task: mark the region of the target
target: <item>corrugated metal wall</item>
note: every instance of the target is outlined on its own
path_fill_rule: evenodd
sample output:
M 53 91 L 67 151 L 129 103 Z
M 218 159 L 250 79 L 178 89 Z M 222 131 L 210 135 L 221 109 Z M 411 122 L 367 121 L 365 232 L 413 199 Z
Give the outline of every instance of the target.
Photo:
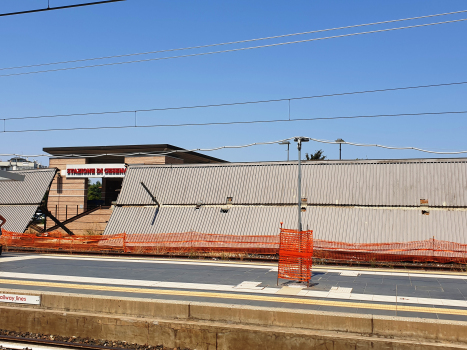
M 304 228 L 314 229 L 314 237 L 318 239 L 354 243 L 375 243 L 417 241 L 433 238 L 467 244 L 467 210 L 431 210 L 429 215 L 422 215 L 421 210 L 411 209 L 385 209 L 373 208 L 329 207 L 321 206 L 319 207 L 309 207 L 302 215 Z M 155 233 L 177 233 L 194 231 L 204 233 L 235 235 L 269 235 L 278 234 L 281 222 L 289 229 L 297 226 L 297 209 L 291 206 L 285 207 L 265 206 L 243 207 L 233 207 L 226 213 L 221 212 L 220 208 L 204 207 L 198 209 L 194 207 L 162 207 L 158 212 L 156 207 L 116 207 L 103 234 L 132 233 L 145 234 L 144 239 L 150 241 Z
M 56 173 L 56 169 L 34 169 L 36 170 L 16 171 L 12 172 L 26 176 L 24 181 L 18 181 L 4 180 L 0 181 L 0 213 L 7 221 L 3 227 L 6 230 L 16 232 L 24 232 L 42 200 L 50 185 Z
M 37 170 L 17 171 L 12 171 L 13 173 L 25 175 L 24 181 L 16 181 L 4 180 L 0 181 L 0 204 L 40 204 L 54 177 L 57 169 L 35 169 Z
M 467 207 L 467 161 L 448 160 L 438 161 L 415 161 L 346 162 L 308 162 L 303 165 L 302 195 L 308 198 L 309 203 L 380 206 L 419 206 L 421 199 L 428 199 L 430 206 L 444 206 Z M 161 204 L 193 204 L 200 202 L 207 204 L 224 204 L 227 197 L 233 197 L 234 204 L 262 204 L 295 203 L 297 188 L 297 165 L 290 163 L 257 163 L 249 164 L 170 166 L 145 166 L 129 168 L 118 203 L 122 205 L 130 205 L 153 204 L 152 199 L 141 185 L 142 181 Z
M 19 206 L 7 205 L 0 205 L 0 215 L 6 218 L 7 222 L 6 221 L 5 225 L 1 228 L 9 231 L 22 233 L 26 230 L 27 226 L 34 215 L 37 209 L 37 205 L 23 205 Z
M 423 240 L 433 238 L 467 244 L 467 160 L 446 159 L 438 160 L 420 160 L 368 161 L 328 161 L 308 162 L 303 165 L 302 193 L 310 205 L 302 215 L 303 227 L 314 230 L 317 239 L 355 243 L 401 242 Z M 297 163 L 257 163 L 210 165 L 135 166 L 128 169 L 118 201 L 119 206 L 114 211 L 104 234 L 130 233 L 147 234 L 146 239 L 151 241 L 151 234 L 195 231 L 205 233 L 236 235 L 270 235 L 278 233 L 281 221 L 286 228 L 295 228 L 297 224 L 296 194 L 297 190 Z M 155 204 L 140 182 L 145 185 L 162 206 L 158 212 L 156 207 L 142 207 Z M 233 197 L 233 204 L 227 213 L 221 212 L 220 207 L 226 203 L 227 197 Z M 421 199 L 427 199 L 429 205 L 440 207 L 428 209 L 419 207 Z M 422 215 L 422 209 L 429 210 L 429 215 Z M 198 209 L 193 205 L 200 202 L 204 204 Z

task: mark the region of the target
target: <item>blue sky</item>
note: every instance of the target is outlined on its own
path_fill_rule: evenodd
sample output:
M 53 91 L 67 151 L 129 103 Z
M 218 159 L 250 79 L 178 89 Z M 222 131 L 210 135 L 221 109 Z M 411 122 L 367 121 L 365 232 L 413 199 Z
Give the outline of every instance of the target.
M 384 88 L 467 81 L 467 22 L 442 25 L 214 55 L 20 76 L 0 77 L 0 118 L 156 108 L 295 97 Z M 175 48 L 255 38 L 439 13 L 467 9 L 465 1 L 398 0 L 384 1 L 367 0 L 295 1 L 185 1 L 127 0 L 126 2 L 0 18 L 0 68 L 23 65 Z M 0 153 L 38 154 L 46 147 L 167 143 L 190 149 L 215 147 L 276 140 L 299 135 L 331 140 L 342 138 L 347 141 L 398 146 L 413 146 L 442 151 L 465 150 L 466 115 L 291 122 L 264 124 L 54 132 L 0 133 Z M 467 110 L 467 85 L 296 101 L 291 103 L 291 118 L 304 118 Z M 288 118 L 288 103 L 276 103 L 203 109 L 138 113 L 139 125 L 262 120 Z M 17 121 L 7 121 L 7 130 L 130 125 L 134 122 L 134 115 L 130 114 Z M 208 153 L 213 156 L 233 161 L 282 160 L 286 158 L 285 146 L 274 145 Z M 343 146 L 343 159 L 402 158 L 428 157 L 429 155 L 411 151 L 399 151 Z M 292 37 L 294 40 L 454 19 L 467 18 L 466 13 L 395 24 Z M 1 0 L 0 13 L 41 7 L 47 4 L 46 0 Z M 304 153 L 322 149 L 329 159 L 338 159 L 338 146 L 309 143 L 304 146 Z M 50 0 L 51 7 L 86 1 Z M 140 58 L 162 57 L 170 54 L 147 55 Z M 291 40 L 286 38 L 268 41 L 263 44 Z M 296 149 L 292 148 L 291 158 L 296 160 Z M 0 71 L 5 74 L 19 71 Z

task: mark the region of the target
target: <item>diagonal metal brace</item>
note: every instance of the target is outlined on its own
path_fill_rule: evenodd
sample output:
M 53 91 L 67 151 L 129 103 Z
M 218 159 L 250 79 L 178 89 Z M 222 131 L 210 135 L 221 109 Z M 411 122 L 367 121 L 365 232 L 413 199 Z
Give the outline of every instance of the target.
M 64 230 L 68 235 L 73 235 L 75 234 L 71 231 L 57 219 L 56 219 L 52 214 L 46 207 L 42 206 L 40 208 L 43 214 L 51 218 L 54 223 Z
M 160 204 L 159 203 L 154 196 L 143 182 L 141 182 L 141 184 L 143 187 L 147 192 L 150 196 L 154 203 L 155 201 L 156 205 L 160 207 Z

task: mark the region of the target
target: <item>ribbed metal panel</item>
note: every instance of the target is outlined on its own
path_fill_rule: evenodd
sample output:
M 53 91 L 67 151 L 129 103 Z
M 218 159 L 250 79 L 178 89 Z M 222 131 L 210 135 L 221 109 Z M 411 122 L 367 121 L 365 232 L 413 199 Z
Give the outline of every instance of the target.
M 303 166 L 302 195 L 308 198 L 309 203 L 332 205 L 338 204 L 351 205 L 386 206 L 420 206 L 420 199 L 427 199 L 430 206 L 448 206 L 467 207 L 467 161 L 463 160 L 441 160 L 344 161 L 340 162 L 331 161 L 305 162 Z M 297 202 L 297 163 L 250 163 L 244 164 L 151 166 L 130 166 L 124 181 L 122 191 L 118 199 L 119 205 L 153 205 L 151 198 L 141 185 L 142 181 L 161 204 L 195 204 L 200 201 L 206 204 L 224 204 L 227 197 L 233 197 L 233 204 L 273 204 Z
M 319 207 L 309 207 L 302 215 L 304 228 L 313 229 L 315 239 L 354 243 L 374 243 L 415 241 L 433 238 L 460 243 L 467 243 L 467 210 L 431 210 L 429 215 L 422 215 L 421 210 L 413 209 L 396 209 L 333 207 Z M 194 231 L 204 233 L 235 235 L 269 235 L 278 234 L 281 220 L 286 228 L 295 228 L 297 224 L 297 211 L 296 207 L 263 206 L 233 207 L 226 213 L 222 213 L 218 207 L 202 207 L 198 209 L 191 207 L 162 207 L 159 211 L 154 207 L 117 207 L 114 211 L 104 234 L 131 233 L 145 234 L 144 240 L 151 241 L 152 235 L 159 233 L 176 233 Z
M 34 215 L 37 209 L 37 205 L 0 205 L 0 213 L 6 220 L 6 224 L 1 228 L 9 231 L 22 233 L 26 230 L 27 226 Z
M 18 174 L 25 175 L 24 181 L 20 181 L 0 180 L 0 204 L 40 204 L 56 173 L 56 169 L 36 169 L 38 170 L 16 171 L 11 171 Z
M 125 233 L 129 234 L 133 233 L 146 234 L 149 240 L 151 234 L 160 233 L 176 233 L 193 231 L 205 233 L 236 235 L 265 235 L 278 234 L 281 220 L 287 225 L 291 225 L 295 220 L 292 214 L 293 210 L 290 206 L 285 208 L 273 207 L 233 207 L 227 213 L 221 212 L 221 208 L 211 207 L 202 207 L 198 210 L 194 207 L 163 207 L 159 211 L 154 207 L 116 207 L 103 234 Z

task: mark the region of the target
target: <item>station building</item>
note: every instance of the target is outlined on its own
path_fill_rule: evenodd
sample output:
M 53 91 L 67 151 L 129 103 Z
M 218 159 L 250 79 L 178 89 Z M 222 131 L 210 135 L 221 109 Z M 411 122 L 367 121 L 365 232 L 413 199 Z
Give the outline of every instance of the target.
M 154 144 L 148 145 L 93 146 L 79 147 L 51 147 L 42 149 L 50 155 L 49 167 L 59 169 L 52 183 L 48 196 L 48 210 L 60 221 L 67 224 L 68 228 L 77 234 L 101 234 L 104 230 L 112 212 L 110 207 L 118 198 L 128 166 L 139 165 L 165 165 L 225 163 L 225 160 L 220 159 L 195 152 L 189 152 L 181 148 L 168 144 Z M 100 178 L 102 183 L 101 200 L 90 204 L 87 199 L 89 178 Z M 52 223 L 49 219 L 46 223 L 46 228 L 51 228 Z

